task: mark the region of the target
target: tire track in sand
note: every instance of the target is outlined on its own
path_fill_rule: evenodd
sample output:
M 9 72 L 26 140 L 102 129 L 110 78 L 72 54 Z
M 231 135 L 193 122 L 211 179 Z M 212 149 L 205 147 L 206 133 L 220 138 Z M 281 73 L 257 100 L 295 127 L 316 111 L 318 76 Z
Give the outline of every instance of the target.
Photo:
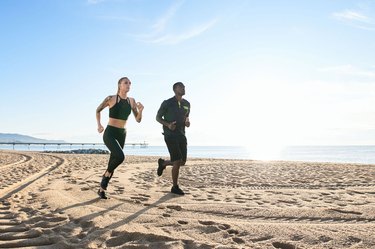
M 0 248 L 11 248 L 34 247 L 36 248 L 56 244 L 61 240 L 60 236 L 53 232 L 53 228 L 59 226 L 68 222 L 68 217 L 60 214 L 51 214 L 47 203 L 40 203 L 40 207 L 36 208 L 29 207 L 35 200 L 35 194 L 26 190 L 29 186 L 60 166 L 64 164 L 64 159 L 60 157 L 38 153 L 31 153 L 29 154 L 21 154 L 21 161 L 18 157 L 18 161 L 10 163 L 0 169 L 1 180 L 0 185 Z M 18 167 L 7 167 L 16 165 Z
M 32 157 L 28 155 L 19 153 L 0 152 L 0 168 L 3 168 L 17 165 L 32 160 Z
M 0 167 L 0 197 L 1 199 L 9 197 L 9 194 L 13 193 L 27 186 L 37 179 L 44 175 L 53 170 L 64 163 L 64 159 L 59 157 L 54 156 L 35 153 L 31 153 L 30 155 L 23 154 L 22 156 L 27 159 L 21 162 L 22 161 L 17 162 L 17 167 Z

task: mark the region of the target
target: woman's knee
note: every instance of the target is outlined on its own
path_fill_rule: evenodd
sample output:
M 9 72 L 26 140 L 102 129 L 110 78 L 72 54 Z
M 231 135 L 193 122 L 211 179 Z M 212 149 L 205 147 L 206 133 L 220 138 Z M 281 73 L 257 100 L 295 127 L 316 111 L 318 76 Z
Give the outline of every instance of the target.
M 117 164 L 119 165 L 125 160 L 125 156 L 123 152 L 120 153 L 119 152 L 116 156 L 116 160 L 115 158 Z
M 112 156 L 111 155 L 111 160 L 109 162 L 108 167 L 108 171 L 112 172 L 125 160 L 125 156 L 124 153 L 118 153 L 116 154 Z

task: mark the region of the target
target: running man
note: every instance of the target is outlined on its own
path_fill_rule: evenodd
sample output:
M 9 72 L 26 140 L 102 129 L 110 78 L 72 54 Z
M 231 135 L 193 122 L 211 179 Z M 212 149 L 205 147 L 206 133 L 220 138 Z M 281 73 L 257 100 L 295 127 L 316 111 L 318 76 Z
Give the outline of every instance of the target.
M 167 100 L 163 101 L 156 115 L 156 120 L 163 125 L 163 131 L 164 139 L 170 155 L 170 160 L 164 160 L 159 157 L 158 164 L 157 175 L 161 176 L 166 166 L 172 166 L 172 177 L 173 185 L 171 189 L 172 194 L 184 195 L 184 192 L 179 188 L 178 181 L 180 165 L 181 166 L 185 165 L 187 158 L 187 140 L 185 134 L 185 128 L 190 126 L 189 116 L 190 112 L 190 103 L 181 97 L 185 94 L 185 87 L 182 82 L 178 82 L 173 85 L 173 89 L 175 96 Z

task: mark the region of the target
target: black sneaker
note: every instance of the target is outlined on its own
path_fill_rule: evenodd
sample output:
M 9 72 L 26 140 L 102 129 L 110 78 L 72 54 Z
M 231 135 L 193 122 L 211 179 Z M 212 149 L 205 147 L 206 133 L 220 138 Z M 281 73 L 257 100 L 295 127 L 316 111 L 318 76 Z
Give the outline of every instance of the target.
M 100 186 L 102 189 L 107 190 L 108 184 L 110 180 L 111 177 L 107 177 L 103 175 L 102 178 Z
M 108 199 L 104 191 L 100 191 L 100 188 L 97 193 L 98 193 L 99 197 L 102 199 Z
M 166 167 L 162 164 L 164 164 L 164 160 L 161 158 L 158 159 L 158 164 L 157 175 L 160 176 L 162 175 L 163 171 L 165 168 Z
M 180 189 L 178 185 L 177 186 L 173 186 L 171 189 L 171 193 L 173 193 L 179 195 L 184 195 L 185 193 Z

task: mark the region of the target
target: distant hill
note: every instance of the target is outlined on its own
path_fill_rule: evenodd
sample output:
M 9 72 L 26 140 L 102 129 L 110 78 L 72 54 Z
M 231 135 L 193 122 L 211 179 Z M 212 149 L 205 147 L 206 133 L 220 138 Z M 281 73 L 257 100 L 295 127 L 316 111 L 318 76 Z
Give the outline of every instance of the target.
M 1 133 L 0 134 L 0 143 L 63 143 L 66 141 L 60 140 L 50 140 L 42 139 L 24 135 L 19 134 Z

